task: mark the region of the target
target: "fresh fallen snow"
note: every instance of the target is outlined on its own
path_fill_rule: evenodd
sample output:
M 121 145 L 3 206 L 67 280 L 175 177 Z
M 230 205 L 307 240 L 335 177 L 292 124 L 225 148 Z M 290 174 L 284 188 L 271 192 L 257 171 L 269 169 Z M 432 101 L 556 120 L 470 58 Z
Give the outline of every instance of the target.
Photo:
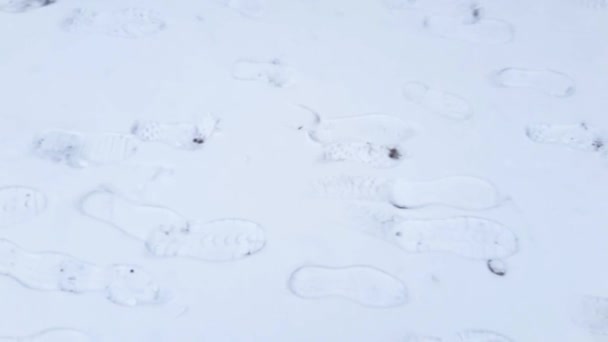
M 410 342 L 605 341 L 608 337 L 608 278 L 602 268 L 608 257 L 608 115 L 608 2 L 604 0 L 539 0 L 535 1 L 403 0 L 210 0 L 173 2 L 154 0 L 0 0 L 0 341 L 395 341 Z

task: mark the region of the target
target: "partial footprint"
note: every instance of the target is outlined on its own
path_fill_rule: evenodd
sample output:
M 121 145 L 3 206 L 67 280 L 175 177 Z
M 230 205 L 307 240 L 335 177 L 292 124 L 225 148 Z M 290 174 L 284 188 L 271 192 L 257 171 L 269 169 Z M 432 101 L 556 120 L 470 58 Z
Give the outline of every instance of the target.
M 518 249 L 518 240 L 516 235 L 509 229 L 500 223 L 482 218 L 467 216 L 456 217 L 441 219 L 412 219 L 378 211 L 358 212 L 357 223 L 362 231 L 395 245 L 410 253 L 444 253 L 456 255 L 467 258 L 483 260 L 502 259 L 509 257 L 517 253 Z
M 408 300 L 408 292 L 406 287 L 400 280 L 389 274 L 374 267 L 366 266 L 331 267 L 321 266 L 305 266 L 295 270 L 289 278 L 288 285 L 291 292 L 299 297 L 307 299 L 317 299 L 329 297 L 338 297 L 353 301 L 362 305 L 371 307 L 386 308 L 404 305 Z
M 567 97 L 574 94 L 576 88 L 574 80 L 569 76 L 561 72 L 547 69 L 529 69 L 509 67 L 500 70 L 491 75 L 491 79 L 495 85 L 499 87 L 516 88 L 525 88 L 541 92 L 554 97 Z
M 171 209 L 162 206 L 148 205 L 129 199 L 116 193 L 109 189 L 98 189 L 86 194 L 79 203 L 81 213 L 92 218 L 109 224 L 120 230 L 124 233 L 137 239 L 144 241 L 149 237 L 151 233 L 159 229 L 168 229 L 187 230 L 190 224 L 183 216 Z
M 0 342 L 91 342 L 96 340 L 91 335 L 75 329 L 61 328 L 50 328 L 52 329 L 47 329 L 28 336 L 0 336 Z
M 512 342 L 512 339 L 506 336 L 499 333 L 487 330 L 468 330 L 458 333 L 456 336 L 444 338 L 439 337 L 431 336 L 418 335 L 412 334 L 406 337 L 405 342 Z
M 148 120 L 143 120 L 135 122 L 131 129 L 131 133 L 136 137 L 145 142 L 159 142 L 179 149 L 192 150 L 201 148 L 211 137 L 217 128 L 218 120 L 211 116 L 206 116 L 201 122 L 196 124 L 192 123 L 166 123 Z
M 430 32 L 434 34 L 448 39 L 452 39 L 470 42 L 480 44 L 502 44 L 510 42 L 513 38 L 514 32 L 513 28 L 509 23 L 498 20 L 481 18 L 469 22 L 463 21 L 462 17 L 456 16 L 427 16 L 424 21 L 423 27 Z
M 0 0 L 0 12 L 21 13 L 29 11 L 38 8 L 54 4 L 57 0 Z
M 53 252 L 33 253 L 24 250 L 8 240 L 0 240 L 0 274 L 13 278 L 24 286 L 33 290 L 52 291 L 58 291 L 74 293 L 103 293 L 107 299 L 119 305 L 130 306 L 159 303 L 164 300 L 159 287 L 148 273 L 136 266 L 119 264 L 102 267 L 80 260 L 68 255 Z
M 406 99 L 411 102 L 417 104 L 430 111 L 450 119 L 457 120 L 465 120 L 469 118 L 473 115 L 473 110 L 469 102 L 457 95 L 437 89 L 431 88 L 424 84 L 419 82 L 408 82 L 403 88 L 403 94 Z
M 28 221 L 38 216 L 47 209 L 47 198 L 45 194 L 33 188 L 12 186 L 0 187 L 0 227 L 5 227 Z
M 559 145 L 579 150 L 595 152 L 606 150 L 605 135 L 597 129 L 584 123 L 576 124 L 549 124 L 543 123 L 541 124 L 534 124 L 526 126 L 526 134 L 529 139 L 537 143 Z
M 203 223 L 194 223 L 188 229 L 162 228 L 155 230 L 146 241 L 147 249 L 157 256 L 170 257 L 190 257 L 210 261 L 231 261 L 241 259 L 252 255 L 260 251 L 265 245 L 266 241 L 263 229 L 256 223 L 250 221 L 235 219 L 224 219 Z
M 391 146 L 377 145 L 372 143 L 352 142 L 339 142 L 335 143 L 323 144 L 323 154 L 322 159 L 326 161 L 355 162 L 365 164 L 375 168 L 388 168 L 395 167 L 400 164 L 405 157 L 405 153 L 401 147 L 397 146 Z
M 245 16 L 250 17 L 259 17 L 263 14 L 265 6 L 263 0 L 218 0 L 220 4 L 229 8 Z
M 602 335 L 608 335 L 608 298 L 595 296 L 583 296 L 580 300 L 577 310 L 573 319 L 576 324 L 582 328 L 593 334 Z
M 101 34 L 125 38 L 141 38 L 155 35 L 162 31 L 166 28 L 166 24 L 163 18 L 157 13 L 148 9 L 136 8 L 129 8 L 103 12 L 85 9 L 80 8 L 71 13 L 71 15 L 63 21 L 62 26 L 66 31 L 73 32 Z
M 33 148 L 33 153 L 39 157 L 44 159 L 48 159 L 58 163 L 64 163 L 72 167 L 85 167 L 91 165 L 99 165 L 123 162 L 134 156 L 138 150 L 139 146 L 139 141 L 134 137 L 130 135 L 114 133 L 99 133 L 83 134 L 74 132 L 59 130 L 50 130 L 41 134 L 34 139 Z
M 492 208 L 501 204 L 505 200 L 494 185 L 487 181 L 479 178 L 466 176 L 457 176 L 441 178 L 427 181 L 408 181 L 400 179 L 389 179 L 377 177 L 364 177 L 341 176 L 337 177 L 330 177 L 320 180 L 316 185 L 317 191 L 321 196 L 351 200 L 360 200 L 384 202 L 401 209 L 414 209 L 437 205 L 452 207 L 467 210 L 482 210 Z
M 189 257 L 212 261 L 230 261 L 244 258 L 260 251 L 265 246 L 265 239 L 263 229 L 257 224 L 249 221 L 237 219 L 229 219 L 213 221 L 204 223 L 191 222 L 176 212 L 166 207 L 148 205 L 132 200 L 106 189 L 101 189 L 88 193 L 80 202 L 80 208 L 82 213 L 97 220 L 110 224 L 130 236 L 144 242 L 149 252 L 155 255 L 165 257 Z
M 261 82 L 277 88 L 284 88 L 294 83 L 295 79 L 295 70 L 277 59 L 266 61 L 262 60 L 240 59 L 233 64 L 232 73 L 232 77 L 237 80 L 244 81 L 252 81 Z

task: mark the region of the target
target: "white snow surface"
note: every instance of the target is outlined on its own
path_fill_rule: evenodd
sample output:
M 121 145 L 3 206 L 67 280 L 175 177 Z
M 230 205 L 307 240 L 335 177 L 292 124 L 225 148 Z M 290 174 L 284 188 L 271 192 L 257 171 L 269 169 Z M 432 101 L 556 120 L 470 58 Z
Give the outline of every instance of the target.
M 608 173 L 608 1 L 602 0 L 223 0 L 0 0 L 0 240 L 0 341 L 332 341 L 563 342 L 608 341 Z M 87 216 L 85 197 L 100 190 L 128 199 L 95 201 L 100 217 Z M 67 270 L 51 256 L 87 261 Z M 110 293 L 118 288 L 123 305 L 88 292 Z M 139 301 L 151 287 L 163 294 L 162 300 Z

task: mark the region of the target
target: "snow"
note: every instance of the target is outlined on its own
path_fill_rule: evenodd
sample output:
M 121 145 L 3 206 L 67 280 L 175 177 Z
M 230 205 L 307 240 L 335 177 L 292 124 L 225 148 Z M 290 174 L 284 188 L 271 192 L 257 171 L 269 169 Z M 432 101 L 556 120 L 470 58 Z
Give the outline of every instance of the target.
M 608 3 L 604 0 L 469 1 L 465 0 L 206 0 L 173 2 L 154 0 L 0 0 L 0 335 L 10 342 L 24 336 L 34 341 L 418 341 L 476 342 L 519 341 L 605 341 L 608 334 L 608 280 L 602 269 L 608 257 L 606 219 L 608 180 L 607 116 L 608 100 Z M 92 203 L 87 214 L 82 199 L 101 192 L 111 194 Z

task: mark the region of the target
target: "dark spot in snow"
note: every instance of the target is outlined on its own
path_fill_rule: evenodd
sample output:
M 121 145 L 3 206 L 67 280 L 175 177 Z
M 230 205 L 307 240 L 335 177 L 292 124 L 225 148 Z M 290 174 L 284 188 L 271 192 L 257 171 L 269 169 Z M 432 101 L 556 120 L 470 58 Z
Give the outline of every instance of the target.
M 401 154 L 397 148 L 390 148 L 388 157 L 394 160 L 398 160 L 400 159 L 402 155 Z
M 597 138 L 593 141 L 592 146 L 596 151 L 597 151 L 604 147 L 604 142 L 599 138 Z
M 202 144 L 204 143 L 204 139 L 202 138 L 195 138 L 194 137 L 193 142 L 197 144 Z
M 131 273 L 135 273 L 135 270 L 134 269 L 130 269 L 129 273 L 130 272 Z
M 395 232 L 395 236 L 400 237 L 402 236 L 402 233 L 400 231 L 396 231 L 398 232 Z

